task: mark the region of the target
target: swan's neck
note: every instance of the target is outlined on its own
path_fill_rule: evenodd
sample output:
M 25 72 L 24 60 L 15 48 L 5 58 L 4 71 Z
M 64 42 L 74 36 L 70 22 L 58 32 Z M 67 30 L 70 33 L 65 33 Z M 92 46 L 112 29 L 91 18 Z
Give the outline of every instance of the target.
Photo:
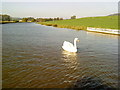
M 77 48 L 76 44 L 76 40 L 74 40 L 74 47 Z

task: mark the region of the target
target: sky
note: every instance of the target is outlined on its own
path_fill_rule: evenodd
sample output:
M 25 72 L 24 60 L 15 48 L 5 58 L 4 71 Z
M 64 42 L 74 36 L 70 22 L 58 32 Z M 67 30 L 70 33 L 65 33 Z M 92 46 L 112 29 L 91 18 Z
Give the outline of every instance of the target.
M 78 17 L 76 18 L 84 17 L 99 16 L 103 16 L 115 13 L 119 12 L 118 11 L 118 0 L 2 0 L 2 8 L 0 5 L 0 10 L 2 14 L 7 14 L 13 17 L 32 17 L 36 18 L 41 17 L 46 18 L 54 17 L 69 18 L 73 15 L 75 15 Z
M 119 0 L 2 0 L 2 2 L 119 2 Z

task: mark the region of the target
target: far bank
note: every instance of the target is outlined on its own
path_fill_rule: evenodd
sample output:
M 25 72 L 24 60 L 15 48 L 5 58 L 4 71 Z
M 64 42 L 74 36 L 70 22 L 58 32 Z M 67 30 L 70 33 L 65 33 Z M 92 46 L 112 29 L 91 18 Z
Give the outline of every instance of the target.
M 115 16 L 109 16 L 93 17 L 88 17 L 76 19 L 60 20 L 55 21 L 39 22 L 37 23 L 44 25 L 56 27 L 63 28 L 67 28 L 71 29 L 80 30 L 94 31 L 95 30 L 95 32 L 101 32 L 102 30 L 102 33 L 114 34 L 118 34 L 116 33 L 120 34 L 119 32 L 118 25 L 118 15 L 113 15 Z M 90 27 L 95 29 L 93 30 L 92 29 L 90 30 L 89 27 Z

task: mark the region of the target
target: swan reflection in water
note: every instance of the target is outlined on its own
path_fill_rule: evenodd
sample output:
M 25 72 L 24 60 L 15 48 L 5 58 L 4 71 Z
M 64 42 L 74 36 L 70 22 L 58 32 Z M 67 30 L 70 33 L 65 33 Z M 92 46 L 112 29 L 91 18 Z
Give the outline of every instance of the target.
M 65 67 L 64 70 L 65 68 L 64 73 L 64 78 L 65 78 L 63 82 L 63 83 L 69 85 L 67 86 L 71 86 L 71 84 L 72 84 L 76 81 L 79 76 L 78 72 L 77 74 L 78 70 L 78 64 L 79 66 L 78 60 L 77 53 L 73 52 L 70 52 L 62 50 L 62 56 L 61 60 L 63 61 L 63 66 Z
M 62 60 L 64 61 L 64 65 L 70 68 L 77 68 L 78 64 L 77 59 L 77 53 L 73 52 L 64 51 L 63 49 L 62 54 Z

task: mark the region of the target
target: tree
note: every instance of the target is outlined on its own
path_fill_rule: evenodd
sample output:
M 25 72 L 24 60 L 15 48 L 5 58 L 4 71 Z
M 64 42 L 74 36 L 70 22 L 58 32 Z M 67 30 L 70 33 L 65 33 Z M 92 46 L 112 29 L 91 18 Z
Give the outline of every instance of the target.
M 27 21 L 28 22 L 34 22 L 36 20 L 32 17 L 29 17 Z
M 10 21 L 10 19 L 11 19 L 9 15 L 0 15 L 0 20 L 5 21 Z
M 59 20 L 59 17 L 57 17 L 56 20 Z
M 0 21 L 2 21 L 2 15 L 0 15 Z
M 57 18 L 54 18 L 54 20 L 57 20 Z
M 71 19 L 76 19 L 76 18 L 75 14 L 74 16 L 71 16 Z
M 31 22 L 35 22 L 35 19 L 32 19 Z
M 37 17 L 36 22 L 45 22 L 45 19 L 43 18 L 38 18 Z
M 58 19 L 61 20 L 63 20 L 63 18 Z
M 53 21 L 53 19 L 51 18 L 49 18 L 49 21 Z
M 27 22 L 28 18 L 23 18 L 22 20 L 23 22 Z

